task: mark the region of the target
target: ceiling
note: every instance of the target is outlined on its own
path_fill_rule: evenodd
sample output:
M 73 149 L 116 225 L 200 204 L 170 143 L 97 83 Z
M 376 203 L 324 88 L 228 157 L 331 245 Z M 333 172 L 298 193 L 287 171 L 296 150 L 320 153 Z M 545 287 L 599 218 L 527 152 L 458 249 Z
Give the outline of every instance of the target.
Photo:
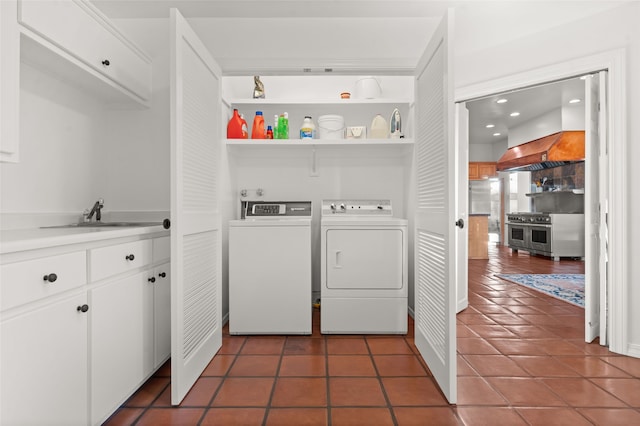
M 469 144 L 492 144 L 504 140 L 508 137 L 509 129 L 527 122 L 553 110 L 564 107 L 569 108 L 580 108 L 584 110 L 585 83 L 581 78 L 575 78 L 492 96 L 473 101 L 467 102 L 467 107 L 469 111 Z M 507 99 L 506 103 L 496 103 L 500 99 Z M 568 103 L 574 99 L 579 99 L 580 103 Z M 511 117 L 512 112 L 519 112 L 519 116 Z M 487 129 L 487 125 L 495 126 Z
M 93 4 L 124 28 L 146 51 L 154 51 L 154 44 L 167 39 L 169 8 L 176 7 L 184 15 L 218 62 L 226 75 L 247 74 L 259 69 L 262 74 L 301 74 L 303 69 L 309 68 L 315 73 L 324 72 L 326 67 L 342 74 L 368 72 L 411 74 L 439 22 L 449 8 L 455 8 L 455 55 L 481 50 L 556 27 L 610 9 L 628 1 L 602 0 L 555 1 L 539 0 L 504 1 L 367 0 L 92 0 Z M 143 20 L 146 25 L 155 25 L 156 31 L 139 31 Z

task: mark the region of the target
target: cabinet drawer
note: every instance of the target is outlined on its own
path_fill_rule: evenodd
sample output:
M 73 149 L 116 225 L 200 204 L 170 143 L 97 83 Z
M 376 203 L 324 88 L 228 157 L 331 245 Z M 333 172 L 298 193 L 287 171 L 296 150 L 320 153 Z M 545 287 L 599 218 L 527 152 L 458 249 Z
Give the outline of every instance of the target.
M 1 265 L 1 309 L 3 310 L 50 296 L 86 284 L 87 275 L 86 271 L 86 251 L 81 251 L 72 253 Z
M 90 281 L 96 281 L 150 264 L 152 257 L 152 240 L 144 240 L 120 244 L 89 250 L 90 268 Z
M 171 250 L 170 243 L 170 237 L 162 237 L 153 239 L 153 262 L 156 263 L 161 261 L 170 259 Z
M 20 0 L 19 20 L 23 24 L 66 51 L 98 72 L 106 76 L 121 86 L 145 100 L 149 100 L 151 93 L 151 65 L 106 19 L 91 6 L 86 3 L 75 2 L 68 0 L 44 1 Z M 103 61 L 108 61 L 109 65 L 103 65 Z

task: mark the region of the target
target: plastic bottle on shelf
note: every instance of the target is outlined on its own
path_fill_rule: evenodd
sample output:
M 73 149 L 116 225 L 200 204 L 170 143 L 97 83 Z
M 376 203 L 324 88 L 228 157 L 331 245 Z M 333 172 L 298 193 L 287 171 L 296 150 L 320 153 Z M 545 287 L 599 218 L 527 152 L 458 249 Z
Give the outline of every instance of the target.
M 305 116 L 302 125 L 300 129 L 300 139 L 304 140 L 315 139 L 315 126 L 311 116 Z
M 281 117 L 282 117 L 282 129 L 280 129 L 280 121 L 279 124 L 279 131 L 280 139 L 289 139 L 289 132 L 288 113 L 284 112 Z
M 240 114 L 241 123 L 241 128 L 242 134 L 241 138 L 244 139 L 248 139 L 249 134 L 248 131 L 248 127 L 247 123 L 242 114 Z
M 262 111 L 256 111 L 256 114 L 254 118 L 252 129 L 251 138 L 254 139 L 264 139 L 265 137 L 264 119 Z
M 284 129 L 285 131 L 284 120 L 284 115 L 280 114 L 278 118 L 277 131 L 277 139 L 285 139 L 284 135 L 285 135 Z
M 267 128 L 266 135 L 266 139 L 274 139 L 274 135 L 273 133 L 272 126 L 268 125 Z
M 276 113 L 274 116 L 273 136 L 274 139 L 279 139 L 278 125 L 279 117 Z
M 242 124 L 242 120 L 240 115 L 237 109 L 234 109 L 233 114 L 227 125 L 227 139 L 243 139 Z

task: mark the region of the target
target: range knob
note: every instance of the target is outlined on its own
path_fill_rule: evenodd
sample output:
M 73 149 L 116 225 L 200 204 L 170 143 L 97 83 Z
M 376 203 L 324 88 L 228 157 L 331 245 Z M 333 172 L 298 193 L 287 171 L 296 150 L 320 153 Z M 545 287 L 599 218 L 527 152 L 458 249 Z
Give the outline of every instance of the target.
M 330 206 L 330 208 L 334 213 L 336 210 L 336 206 L 333 202 Z
M 345 210 L 346 212 L 346 207 L 344 203 L 341 203 L 340 206 L 340 210 L 344 212 Z

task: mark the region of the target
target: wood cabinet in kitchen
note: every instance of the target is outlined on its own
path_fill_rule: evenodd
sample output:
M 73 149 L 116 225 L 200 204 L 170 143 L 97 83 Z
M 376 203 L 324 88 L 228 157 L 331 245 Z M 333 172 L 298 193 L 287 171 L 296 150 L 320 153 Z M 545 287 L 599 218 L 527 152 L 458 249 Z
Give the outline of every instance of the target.
M 170 335 L 169 237 L 159 236 L 154 238 L 131 236 L 124 238 L 112 238 L 85 244 L 78 243 L 3 254 L 0 269 L 3 284 L 0 288 L 2 388 L 0 403 L 0 424 L 52 424 L 81 425 L 102 423 L 169 357 Z
M 2 123 L 0 130 L 0 162 L 19 162 L 20 67 L 22 63 L 28 64 L 94 95 L 108 106 L 139 109 L 149 107 L 152 89 L 152 67 L 150 58 L 119 31 L 112 22 L 87 0 L 36 1 L 20 0 L 1 0 L 0 5 L 0 53 L 2 57 L 0 64 L 0 116 Z
M 488 236 L 488 214 L 469 214 L 468 247 L 468 259 L 488 259 L 488 245 L 489 241 Z
M 468 180 L 478 180 L 485 179 L 493 177 L 497 177 L 496 162 L 469 162 L 468 166 L 469 168 L 469 172 Z

